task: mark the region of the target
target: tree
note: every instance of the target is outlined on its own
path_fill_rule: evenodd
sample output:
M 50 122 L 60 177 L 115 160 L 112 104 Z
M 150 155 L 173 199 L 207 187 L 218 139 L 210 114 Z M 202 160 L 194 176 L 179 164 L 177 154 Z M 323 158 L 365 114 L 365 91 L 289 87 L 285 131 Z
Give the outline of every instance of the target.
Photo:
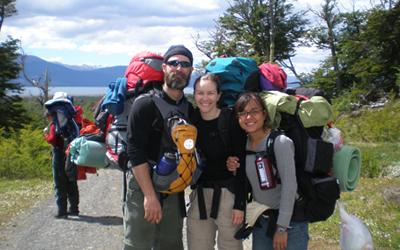
M 39 95 L 35 98 L 44 109 L 44 104 L 48 99 L 49 101 L 49 92 L 50 82 L 51 82 L 47 68 L 45 69 L 43 77 L 41 76 L 34 78 L 30 77 L 26 72 L 26 61 L 27 55 L 23 53 L 20 57 L 21 59 L 21 70 L 24 77 L 31 85 L 39 90 Z
M 0 30 L 1 32 L 2 25 L 5 18 L 16 14 L 17 12 L 16 8 L 15 7 L 15 1 L 17 0 L 0 0 Z
M 197 44 L 204 45 L 202 52 L 207 55 L 220 56 L 242 56 L 255 58 L 258 63 L 266 61 L 282 62 L 289 59 L 295 55 L 295 49 L 306 30 L 305 26 L 308 22 L 304 17 L 304 12 L 293 13 L 293 4 L 286 4 L 286 0 L 274 0 L 270 1 L 256 0 L 233 0 L 230 6 L 216 22 L 216 31 L 211 35 L 211 39 L 202 43 L 197 42 Z
M 395 7 L 387 10 L 378 8 L 371 10 L 368 14 L 366 23 L 361 27 L 361 31 L 356 39 L 348 39 L 344 41 L 341 46 L 342 59 L 348 66 L 348 72 L 354 75 L 362 86 L 373 92 L 380 90 L 384 92 L 394 91 L 398 94 L 399 90 L 396 84 L 396 77 L 397 69 L 400 65 L 400 5 L 398 1 Z
M 394 7 L 387 8 L 383 5 L 379 5 L 367 11 L 356 11 L 345 13 L 336 14 L 337 17 L 333 31 L 334 39 L 334 47 L 330 46 L 328 32 L 316 32 L 314 38 L 320 38 L 314 40 L 315 44 L 321 48 L 335 49 L 335 54 L 326 59 L 319 69 L 314 72 L 314 76 L 313 83 L 329 92 L 333 96 L 339 95 L 344 90 L 349 90 L 358 89 L 365 93 L 363 98 L 366 102 L 375 101 L 381 96 L 391 91 L 399 93 L 399 87 L 396 83 L 396 77 L 397 69 L 400 65 L 400 0 L 393 6 L 391 2 L 389 5 Z M 339 78 L 340 85 L 337 84 Z M 331 60 L 335 57 L 335 61 Z
M 17 64 L 18 52 L 18 40 L 10 38 L 8 40 L 0 44 L 0 112 L 1 116 L 0 123 L 0 128 L 3 128 L 6 133 L 22 128 L 28 121 L 27 115 L 22 102 L 22 98 L 18 95 L 22 89 L 19 83 L 15 82 L 18 77 L 20 69 L 18 62 Z
M 335 30 L 340 23 L 341 19 L 339 14 L 335 13 L 336 5 L 336 0 L 326 0 L 322 6 L 322 10 L 319 12 L 313 12 L 320 18 L 324 21 L 325 26 L 318 27 L 320 28 L 316 33 L 317 37 L 316 38 L 316 45 L 320 48 L 327 47 L 330 51 L 330 56 L 331 64 L 336 75 L 336 88 L 340 91 L 342 87 L 342 83 L 340 71 L 339 64 L 337 56 L 337 34 Z

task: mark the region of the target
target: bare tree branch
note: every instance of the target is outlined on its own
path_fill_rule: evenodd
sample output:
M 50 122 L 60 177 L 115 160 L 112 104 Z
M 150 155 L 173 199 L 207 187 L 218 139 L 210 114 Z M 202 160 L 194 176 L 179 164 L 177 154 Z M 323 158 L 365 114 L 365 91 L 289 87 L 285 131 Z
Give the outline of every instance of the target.
M 44 74 L 44 78 L 42 78 L 42 76 L 37 77 L 36 79 L 32 77 L 28 76 L 27 72 L 26 71 L 26 62 L 27 56 L 21 46 L 20 45 L 21 54 L 20 59 L 21 57 L 21 71 L 25 79 L 31 86 L 36 88 L 39 89 L 39 95 L 35 98 L 40 104 L 44 109 L 44 104 L 48 99 L 49 101 L 49 87 L 51 80 L 50 80 L 47 68 L 45 70 Z

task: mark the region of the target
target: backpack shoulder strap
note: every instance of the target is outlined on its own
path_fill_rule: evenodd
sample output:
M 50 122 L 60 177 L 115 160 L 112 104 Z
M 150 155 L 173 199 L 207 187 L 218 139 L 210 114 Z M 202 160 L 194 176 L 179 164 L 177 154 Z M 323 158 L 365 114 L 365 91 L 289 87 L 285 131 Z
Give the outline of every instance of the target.
M 280 135 L 284 134 L 284 132 L 282 130 L 274 129 L 270 132 L 270 134 L 266 142 L 266 154 L 271 160 L 274 167 L 276 168 L 276 159 L 274 151 L 274 147 L 275 139 Z
M 264 155 L 271 158 L 273 165 L 275 166 L 276 161 L 275 159 L 274 148 L 275 138 L 284 133 L 282 130 L 277 129 L 273 129 L 267 139 L 266 144 L 266 150 L 264 151 L 254 151 L 246 150 L 246 155 Z
M 232 147 L 229 132 L 229 126 L 231 119 L 232 113 L 233 115 L 233 110 L 230 108 L 222 108 L 221 111 L 218 121 L 218 131 L 225 147 L 226 147 L 228 152 L 231 152 Z
M 185 97 L 184 99 L 183 99 L 181 104 L 173 108 L 171 108 L 172 105 L 162 98 L 161 93 L 160 91 L 154 90 L 156 91 L 152 91 L 152 99 L 156 106 L 160 112 L 164 120 L 174 115 L 178 115 L 183 116 L 187 121 L 187 119 L 189 112 L 189 104 Z

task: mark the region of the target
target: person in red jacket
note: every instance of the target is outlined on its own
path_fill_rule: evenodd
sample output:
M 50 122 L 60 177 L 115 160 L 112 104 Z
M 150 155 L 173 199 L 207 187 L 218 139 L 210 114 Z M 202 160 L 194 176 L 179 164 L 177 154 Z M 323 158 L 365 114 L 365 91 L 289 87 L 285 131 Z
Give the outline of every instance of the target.
M 46 117 L 50 123 L 48 127 L 46 127 L 44 131 L 44 135 L 46 140 L 52 147 L 52 168 L 56 201 L 57 207 L 58 209 L 55 218 L 67 219 L 68 215 L 75 216 L 79 216 L 79 192 L 77 182 L 76 180 L 70 181 L 66 175 L 65 166 L 65 151 L 67 146 L 67 142 L 59 135 L 56 134 L 56 127 L 53 121 L 53 117 L 48 113 L 46 113 Z M 69 211 L 67 211 L 68 201 L 69 203 Z

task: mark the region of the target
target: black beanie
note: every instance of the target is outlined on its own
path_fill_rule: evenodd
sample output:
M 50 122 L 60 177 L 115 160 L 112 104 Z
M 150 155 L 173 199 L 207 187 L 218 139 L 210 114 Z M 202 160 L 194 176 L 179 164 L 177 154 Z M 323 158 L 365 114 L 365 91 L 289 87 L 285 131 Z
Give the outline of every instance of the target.
M 164 55 L 164 62 L 167 62 L 169 58 L 175 55 L 182 55 L 187 57 L 190 61 L 191 65 L 193 65 L 193 56 L 190 50 L 185 47 L 186 46 L 180 45 L 172 45 L 167 51 Z

